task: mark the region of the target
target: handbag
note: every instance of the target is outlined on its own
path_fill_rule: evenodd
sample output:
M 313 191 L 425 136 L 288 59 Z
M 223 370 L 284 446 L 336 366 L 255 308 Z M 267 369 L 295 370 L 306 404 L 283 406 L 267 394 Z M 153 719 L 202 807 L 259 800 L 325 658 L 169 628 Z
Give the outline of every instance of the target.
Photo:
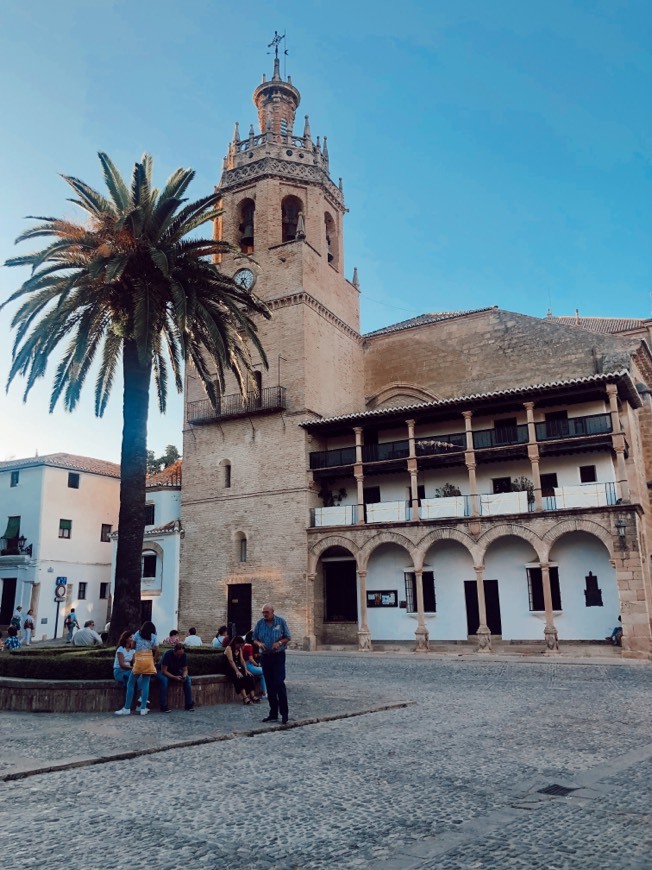
M 142 650 L 135 653 L 132 673 L 138 676 L 143 675 L 156 675 L 157 672 L 154 661 L 153 652 L 150 648 L 150 650 Z

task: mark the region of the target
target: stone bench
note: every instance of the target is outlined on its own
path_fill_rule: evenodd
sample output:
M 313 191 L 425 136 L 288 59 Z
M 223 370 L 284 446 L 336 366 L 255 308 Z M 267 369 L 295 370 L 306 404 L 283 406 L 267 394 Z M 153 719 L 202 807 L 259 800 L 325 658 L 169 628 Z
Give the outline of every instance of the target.
M 125 689 L 112 679 L 100 680 L 50 680 L 0 677 L 0 710 L 20 712 L 41 712 L 64 713 L 83 712 L 87 713 L 115 711 L 124 705 Z M 193 699 L 199 707 L 235 702 L 237 696 L 229 679 L 222 675 L 191 676 Z M 168 689 L 168 704 L 172 709 L 184 707 L 183 690 L 180 684 L 170 682 Z M 156 710 L 159 706 L 159 680 L 155 677 L 150 678 L 150 708 Z M 258 689 L 260 680 L 255 677 Z

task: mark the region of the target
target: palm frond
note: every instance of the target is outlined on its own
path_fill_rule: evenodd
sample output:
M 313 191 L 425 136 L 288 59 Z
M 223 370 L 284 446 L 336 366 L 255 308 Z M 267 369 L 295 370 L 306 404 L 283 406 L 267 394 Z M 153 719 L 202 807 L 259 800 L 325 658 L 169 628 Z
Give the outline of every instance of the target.
M 107 154 L 99 151 L 98 156 L 103 169 L 104 179 L 114 204 L 118 212 L 125 212 L 129 207 L 131 203 L 128 189 L 121 175 Z

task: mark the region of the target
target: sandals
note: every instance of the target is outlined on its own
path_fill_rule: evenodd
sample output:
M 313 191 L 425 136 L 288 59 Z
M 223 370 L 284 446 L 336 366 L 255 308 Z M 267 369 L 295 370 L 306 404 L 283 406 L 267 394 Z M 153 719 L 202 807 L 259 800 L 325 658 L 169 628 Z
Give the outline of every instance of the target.
M 256 704 L 260 703 L 260 698 L 256 697 L 250 699 L 250 702 Z
M 249 705 L 251 702 L 251 701 L 248 697 L 246 698 L 244 698 L 242 702 L 244 706 L 245 705 Z

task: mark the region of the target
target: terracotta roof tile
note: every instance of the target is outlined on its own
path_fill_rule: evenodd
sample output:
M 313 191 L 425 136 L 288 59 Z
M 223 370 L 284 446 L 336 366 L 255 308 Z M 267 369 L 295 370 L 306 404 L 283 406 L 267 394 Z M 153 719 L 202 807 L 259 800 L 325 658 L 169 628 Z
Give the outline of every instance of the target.
M 158 472 L 147 476 L 146 487 L 165 486 L 181 486 L 182 476 L 182 460 L 180 459 L 171 465 Z
M 67 470 L 78 471 L 116 478 L 120 478 L 120 468 L 118 464 L 99 459 L 64 453 L 55 453 L 46 455 L 0 462 L 0 471 L 21 468 L 44 466 L 63 468 Z
M 617 334 L 628 331 L 645 328 L 648 325 L 652 325 L 652 321 L 644 318 L 619 318 L 597 317 L 557 316 L 548 315 L 545 320 L 565 326 L 575 326 L 590 331 L 603 334 Z
M 633 407 L 640 407 L 642 403 L 628 371 L 622 370 L 615 372 L 598 374 L 578 378 L 546 382 L 475 394 L 461 395 L 444 399 L 423 402 L 402 406 L 392 406 L 325 418 L 317 418 L 298 422 L 299 426 L 308 429 L 315 429 L 335 423 L 378 418 L 402 414 L 432 408 L 445 408 L 462 403 L 466 405 L 478 400 L 507 397 L 533 393 L 561 387 L 578 386 L 614 382 L 621 382 Z
M 491 310 L 495 310 L 498 306 L 489 306 L 481 308 L 462 311 L 431 313 L 423 314 L 413 318 L 364 334 L 363 338 L 370 338 L 432 323 L 448 320 L 468 315 Z

